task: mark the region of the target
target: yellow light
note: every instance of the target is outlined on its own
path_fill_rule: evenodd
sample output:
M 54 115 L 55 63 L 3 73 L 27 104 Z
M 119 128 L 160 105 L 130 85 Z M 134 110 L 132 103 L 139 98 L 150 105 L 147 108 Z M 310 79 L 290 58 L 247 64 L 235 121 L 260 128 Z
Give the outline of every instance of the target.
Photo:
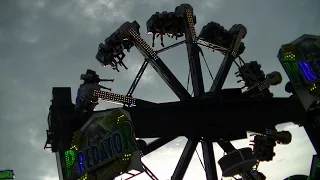
M 78 150 L 81 139 L 81 135 L 82 135 L 80 131 L 75 131 L 77 132 L 74 132 L 71 145 L 70 149 L 73 149 L 77 151 Z
M 310 88 L 309 87 L 309 91 L 315 91 L 317 88 L 316 84 L 312 84 Z

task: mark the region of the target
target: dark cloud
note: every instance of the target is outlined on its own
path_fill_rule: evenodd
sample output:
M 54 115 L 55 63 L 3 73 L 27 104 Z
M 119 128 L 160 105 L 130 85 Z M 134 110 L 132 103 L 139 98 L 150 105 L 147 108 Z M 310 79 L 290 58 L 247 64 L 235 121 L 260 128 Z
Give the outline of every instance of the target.
M 30 180 L 37 180 L 56 179 L 57 175 L 54 155 L 42 149 L 45 141 L 46 118 L 50 103 L 51 87 L 56 86 L 70 86 L 73 90 L 73 99 L 79 82 L 79 75 L 88 68 L 95 69 L 101 76 L 116 78 L 115 84 L 109 85 L 116 92 L 125 94 L 129 88 L 134 77 L 143 61 L 143 57 L 134 49 L 125 60 L 131 70 L 115 73 L 109 68 L 103 68 L 94 58 L 98 45 L 124 22 L 136 20 L 140 23 L 143 37 L 150 45 L 151 37 L 147 36 L 145 24 L 150 15 L 158 11 L 173 11 L 176 5 L 183 3 L 191 3 L 198 18 L 197 33 L 207 22 L 216 21 L 228 28 L 237 23 L 243 23 L 248 29 L 248 35 L 245 41 L 247 49 L 243 56 L 247 61 L 258 60 L 266 72 L 277 70 L 284 73 L 276 57 L 279 47 L 283 44 L 291 41 L 305 33 L 319 34 L 320 2 L 316 0 L 304 1 L 293 0 L 275 1 L 241 1 L 203 0 L 201 3 L 189 0 L 185 1 L 178 0 L 174 1 L 164 0 L 160 2 L 153 0 L 128 1 L 98 0 L 75 0 L 65 1 L 33 0 L 29 1 L 17 0 L 1 0 L 0 5 L 0 83 L 0 92 L 2 96 L 0 102 L 0 169 L 12 168 L 16 171 L 17 179 Z M 150 66 L 146 72 L 134 95 L 137 97 L 157 102 L 177 100 L 175 96 Z M 181 82 L 186 86 L 188 70 L 185 47 L 181 46 L 160 55 Z M 223 56 L 204 50 L 209 65 L 214 75 L 217 71 Z M 172 153 L 176 149 L 182 148 L 184 143 L 176 141 L 164 148 L 159 153 L 166 149 Z M 283 90 L 284 84 L 273 89 L 276 96 L 287 96 Z M 206 84 L 206 88 L 210 88 L 211 80 L 209 75 L 203 64 L 204 77 Z M 229 76 L 225 86 L 230 87 L 238 86 L 234 77 Z M 113 106 L 102 102 L 101 109 Z M 167 45 L 174 41 L 164 39 Z M 236 72 L 235 67 L 230 72 Z M 156 48 L 161 49 L 158 44 Z

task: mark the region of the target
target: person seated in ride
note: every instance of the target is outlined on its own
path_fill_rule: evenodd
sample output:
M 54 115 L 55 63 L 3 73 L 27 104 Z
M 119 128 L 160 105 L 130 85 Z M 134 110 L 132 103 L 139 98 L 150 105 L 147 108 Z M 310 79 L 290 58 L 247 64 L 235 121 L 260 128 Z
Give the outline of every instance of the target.
M 134 44 L 131 40 L 127 39 L 124 39 L 122 43 L 123 44 L 123 48 L 127 50 L 127 52 L 130 52 L 130 50 L 134 45 Z
M 123 59 L 125 56 L 125 55 L 122 50 L 121 53 L 117 55 L 118 63 L 119 65 L 125 67 L 123 68 L 128 69 L 124 63 L 123 64 Z
M 113 54 L 114 53 L 110 53 L 110 52 L 104 57 L 106 65 L 110 65 L 111 66 L 113 70 L 117 70 L 119 73 L 118 64 L 118 63 L 115 58 Z
M 107 64 L 110 64 L 113 70 L 115 70 L 119 72 L 118 66 L 118 62 L 114 59 L 116 58 L 112 58 L 112 60 L 107 62 L 109 63 Z
M 120 43 L 112 47 L 113 51 L 113 53 L 115 56 L 119 54 L 121 54 L 121 53 L 124 49 L 123 45 Z

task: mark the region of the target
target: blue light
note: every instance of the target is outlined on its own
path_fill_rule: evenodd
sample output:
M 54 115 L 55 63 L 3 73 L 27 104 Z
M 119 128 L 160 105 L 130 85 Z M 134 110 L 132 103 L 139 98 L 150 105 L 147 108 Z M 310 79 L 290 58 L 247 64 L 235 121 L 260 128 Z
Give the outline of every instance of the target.
M 299 61 L 298 64 L 300 70 L 304 76 L 306 81 L 311 82 L 316 81 L 317 79 L 316 75 L 313 72 L 311 67 L 308 62 L 303 61 Z
M 78 106 L 81 102 L 81 95 L 82 89 L 84 86 L 84 84 L 81 84 L 79 87 L 77 92 L 76 103 Z
M 77 170 L 79 174 L 86 170 L 83 162 L 84 161 L 83 154 L 84 153 L 80 153 L 76 154 L 78 155 L 79 162 L 78 163 L 78 169 Z

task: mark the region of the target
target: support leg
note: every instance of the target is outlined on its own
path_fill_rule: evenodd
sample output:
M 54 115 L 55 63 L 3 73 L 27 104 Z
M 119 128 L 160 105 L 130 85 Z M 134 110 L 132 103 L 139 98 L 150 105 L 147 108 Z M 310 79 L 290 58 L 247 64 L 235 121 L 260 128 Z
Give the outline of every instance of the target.
M 184 176 L 190 162 L 199 141 L 198 139 L 193 139 L 189 138 L 187 143 L 184 149 L 179 161 L 173 174 L 171 178 L 171 180 L 182 180 Z
M 314 147 L 318 155 L 320 154 L 320 133 L 319 135 L 320 127 L 320 110 L 314 110 L 314 111 L 309 113 L 309 118 L 308 116 L 307 121 L 304 126 L 304 127 L 310 139 L 310 140 Z
M 202 146 L 203 154 L 205 169 L 207 180 L 218 180 L 217 172 L 216 167 L 215 159 L 214 154 L 213 145 L 212 141 L 208 140 L 205 140 L 201 142 Z

